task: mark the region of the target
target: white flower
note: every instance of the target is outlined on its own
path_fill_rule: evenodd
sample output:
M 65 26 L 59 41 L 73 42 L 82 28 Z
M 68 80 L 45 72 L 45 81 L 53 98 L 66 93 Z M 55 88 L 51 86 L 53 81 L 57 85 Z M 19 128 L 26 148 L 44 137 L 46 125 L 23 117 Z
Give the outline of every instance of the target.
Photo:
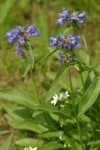
M 29 148 L 26 148 L 25 146 L 24 150 L 37 150 L 37 147 L 32 148 L 30 145 Z
M 33 147 L 29 147 L 30 149 L 28 150 L 37 150 L 37 147 L 31 148 Z
M 64 94 L 64 92 L 60 93 L 59 100 L 62 100 L 64 98 L 65 99 L 70 96 L 68 93 L 68 92 L 67 90 Z
M 63 92 L 63 98 L 66 98 L 70 96 L 68 93 L 68 92 L 67 90 L 64 94 Z
M 57 94 L 56 93 L 54 97 L 53 95 L 53 101 L 52 99 L 51 104 L 57 105 L 56 104 L 59 98 Z
M 70 95 L 69 96 L 68 91 L 60 93 L 59 97 L 56 93 L 53 97 L 53 101 L 52 99 L 51 104 L 57 105 L 55 104 L 59 101 L 58 100 L 62 101 L 60 100 L 65 99 L 69 97 Z M 68 104 L 68 101 L 67 102 Z
M 63 93 L 60 93 L 59 100 L 62 100 L 63 96 Z

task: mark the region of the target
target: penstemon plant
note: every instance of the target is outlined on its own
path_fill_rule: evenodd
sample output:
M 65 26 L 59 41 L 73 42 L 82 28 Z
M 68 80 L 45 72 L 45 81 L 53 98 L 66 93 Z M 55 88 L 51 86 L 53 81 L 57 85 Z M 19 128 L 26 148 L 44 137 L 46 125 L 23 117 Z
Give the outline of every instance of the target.
M 96 105 L 98 105 L 99 96 L 100 88 L 100 73 L 96 67 L 91 65 L 89 55 L 87 61 L 87 56 L 86 52 L 81 50 L 81 35 L 85 46 L 86 42 L 81 29 L 81 24 L 83 24 L 87 18 L 86 12 L 81 13 L 78 11 L 71 11 L 63 7 L 62 13 L 58 13 L 59 18 L 57 19 L 56 23 L 59 24 L 65 28 L 64 33 L 60 33 L 57 37 L 49 37 L 50 46 L 55 48 L 54 50 L 44 58 L 38 62 L 34 61 L 33 47 L 30 42 L 29 38 L 32 36 L 36 36 L 39 37 L 39 33 L 35 26 L 24 26 L 26 27 L 17 26 L 16 29 L 12 29 L 6 33 L 9 42 L 15 44 L 16 48 L 15 54 L 21 55 L 23 62 L 23 66 L 24 70 L 23 73 L 23 77 L 25 77 L 29 71 L 33 82 L 33 93 L 24 90 L 14 89 L 0 89 L 0 97 L 13 102 L 17 103 L 19 105 L 7 105 L 6 103 L 4 107 L 8 114 L 8 123 L 14 128 L 18 130 L 26 131 L 26 133 L 32 133 L 30 134 L 25 134 L 23 138 L 16 141 L 15 144 L 19 146 L 19 148 L 31 150 L 88 150 L 96 150 L 100 148 L 100 137 L 99 133 L 96 137 L 96 132 L 100 132 L 100 128 L 94 124 L 92 119 L 96 111 Z M 59 57 L 60 65 L 59 69 L 50 88 L 46 92 L 45 96 L 41 97 L 37 91 L 34 79 L 34 74 L 33 69 L 44 60 L 51 56 L 53 53 L 57 53 Z M 69 78 L 70 88 L 68 88 L 59 83 L 64 72 L 68 72 Z M 80 80 L 76 80 L 76 83 L 73 82 L 73 78 L 71 70 L 76 69 L 79 79 Z M 75 84 L 79 84 L 79 90 L 73 86 Z M 80 85 L 78 81 L 81 80 L 81 84 Z M 63 83 L 67 83 L 66 79 Z M 94 105 L 92 105 L 96 102 L 94 101 L 98 102 Z M 94 113 L 91 111 L 94 110 Z

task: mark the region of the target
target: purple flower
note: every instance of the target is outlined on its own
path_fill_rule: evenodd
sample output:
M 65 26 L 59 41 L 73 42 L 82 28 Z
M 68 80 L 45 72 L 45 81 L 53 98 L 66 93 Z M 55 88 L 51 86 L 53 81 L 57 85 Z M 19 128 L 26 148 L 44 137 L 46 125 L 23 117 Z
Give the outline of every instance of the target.
M 79 14 L 79 22 L 82 23 L 84 22 L 87 17 L 87 13 L 86 12 L 82 12 L 84 13 Z
M 25 42 L 25 38 L 29 38 L 31 36 L 39 36 L 39 33 L 35 26 L 28 26 L 28 25 L 24 27 L 21 27 L 20 25 L 15 28 L 17 29 L 12 29 L 5 34 L 5 36 L 9 37 L 8 38 L 8 40 L 10 43 L 14 42 L 20 44 L 24 44 Z
M 73 38 L 71 34 L 68 34 L 67 39 L 68 37 L 68 43 L 69 43 L 73 46 L 78 47 L 76 48 L 80 48 L 81 45 L 80 44 L 78 41 L 79 38 L 81 38 L 77 35 L 76 34 Z
M 80 37 L 78 35 L 72 36 L 72 34 L 68 34 L 68 35 L 69 36 L 65 37 L 61 34 L 59 34 L 56 38 L 52 37 L 49 38 L 50 46 L 55 46 L 67 48 L 69 50 L 74 46 L 78 48 L 80 48 L 80 42 L 79 44 L 78 40 Z
M 59 53 L 59 58 L 57 59 L 61 62 L 64 62 L 64 57 L 62 53 Z
M 22 56 L 24 56 L 24 52 L 23 51 L 20 47 L 16 47 L 15 55 L 16 54 Z
M 81 45 L 78 40 L 79 40 L 80 36 L 77 35 L 73 36 L 71 35 L 73 34 L 68 34 L 67 37 L 66 37 L 61 34 L 59 34 L 56 38 L 52 37 L 49 38 L 50 46 L 55 46 L 59 48 L 59 47 L 64 48 L 61 50 L 65 51 L 63 50 L 67 50 L 66 49 L 71 51 L 74 47 L 79 48 L 80 48 Z M 65 60 L 64 61 L 64 57 L 63 53 L 59 53 L 59 61 L 63 63 Z M 73 55 L 69 57 L 68 55 L 69 59 L 69 62 L 73 61 L 74 57 Z M 67 52 L 68 54 L 68 51 Z
M 58 13 L 58 16 L 61 18 L 57 19 L 56 23 L 62 25 L 67 24 L 66 20 L 67 20 L 70 14 L 70 10 L 65 8 L 64 6 L 63 8 L 63 12 L 62 13 Z
M 17 34 L 15 33 L 15 29 L 12 29 L 6 33 L 5 36 L 9 37 L 8 38 L 9 43 L 11 43 L 15 41 L 17 37 Z
M 67 24 L 66 19 L 67 18 L 59 18 L 58 20 L 57 18 L 56 24 L 64 25 Z
M 87 16 L 86 12 L 84 12 L 80 14 L 79 15 L 79 11 L 75 11 L 77 12 L 73 12 L 72 14 L 68 19 L 71 23 L 75 21 L 79 21 L 77 22 L 82 23 L 86 20 Z
M 31 26 L 27 25 L 25 27 L 21 27 L 20 25 L 18 26 L 14 29 L 9 30 L 5 35 L 7 38 L 8 36 L 8 42 L 11 43 L 15 43 L 16 45 L 16 49 L 15 54 L 17 54 L 23 56 L 24 56 L 24 53 L 22 49 L 20 48 L 22 44 L 23 45 L 25 43 L 25 39 L 29 38 L 31 36 L 35 36 L 39 37 L 39 33 L 35 26 Z
M 57 46 L 57 42 L 58 43 L 56 38 L 52 37 L 49 38 L 50 46 Z
M 35 26 L 27 26 L 24 28 L 26 32 L 24 35 L 27 37 L 34 36 L 38 36 L 39 37 L 40 36 L 38 31 Z
M 56 46 L 61 47 L 62 46 L 64 42 L 62 40 L 63 35 L 61 34 L 59 34 L 56 38 L 52 37 L 49 38 L 50 46 Z
M 80 22 L 78 23 L 82 23 L 87 19 L 87 15 L 86 12 L 84 12 L 80 14 L 79 11 L 77 11 L 71 12 L 68 8 L 67 10 L 64 6 L 63 8 L 63 12 L 62 13 L 58 13 L 58 16 L 61 17 L 57 19 L 56 23 L 62 25 L 64 25 L 68 23 L 68 21 L 72 23 L 75 21 Z

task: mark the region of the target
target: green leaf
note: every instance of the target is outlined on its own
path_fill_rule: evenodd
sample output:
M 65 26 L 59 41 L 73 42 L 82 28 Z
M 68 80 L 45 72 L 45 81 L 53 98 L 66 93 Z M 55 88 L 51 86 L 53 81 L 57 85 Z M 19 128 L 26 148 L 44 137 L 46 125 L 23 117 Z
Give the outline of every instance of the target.
M 20 121 L 22 121 L 26 119 L 32 119 L 32 115 L 29 110 L 24 107 L 24 108 L 19 107 L 21 106 L 17 106 L 13 104 L 9 103 L 10 104 L 6 103 L 3 108 L 4 108 L 4 109 L 7 113 L 7 118 L 8 122 L 11 126 L 15 126 L 17 122 L 18 123 Z
M 27 146 L 36 147 L 34 146 L 39 147 L 43 145 L 43 141 L 38 139 L 30 138 L 22 138 L 24 139 L 17 140 L 15 143 L 20 146 L 25 146 L 29 147 Z
M 59 69 L 52 84 L 50 88 L 46 94 L 44 98 L 46 100 L 44 101 L 49 101 L 56 93 L 57 95 L 57 92 L 61 90 L 61 86 L 57 83 L 61 82 L 59 81 L 65 70 L 69 70 L 69 69 L 74 67 L 74 65 L 66 65 L 62 64 Z
M 34 67 L 34 55 L 32 47 L 29 41 L 27 39 L 27 44 L 29 49 L 29 53 L 30 57 L 28 58 L 31 66 L 31 69 L 35 68 Z
M 88 49 L 86 38 L 84 34 L 81 34 L 81 36 L 83 40 L 86 50 Z
M 36 121 L 32 119 L 27 119 L 25 120 L 20 122 L 15 125 L 14 127 L 18 129 L 27 130 L 33 131 L 37 133 L 40 133 L 48 131 L 48 129 L 42 125 L 40 124 Z
M 40 109 L 40 111 L 35 110 L 32 114 L 32 116 L 33 118 L 43 113 Z
M 39 105 L 34 108 L 35 110 L 39 110 L 50 113 L 51 115 L 51 113 L 55 113 L 59 115 L 64 116 L 71 117 L 71 110 L 68 108 L 63 109 L 59 110 L 58 111 L 58 107 L 53 105 L 52 104 L 47 102 L 48 103 L 41 104 Z M 33 114 L 34 114 L 34 113 L 33 112 Z
M 100 140 L 96 140 L 88 142 L 87 146 L 88 145 L 95 146 L 95 145 L 99 145 L 100 147 Z
M 11 144 L 12 136 L 13 135 L 11 135 L 7 137 L 4 143 L 0 146 L 0 150 L 9 150 L 10 144 Z
M 53 105 L 50 103 L 43 103 L 45 104 L 41 104 L 35 107 L 34 109 L 39 110 L 51 112 L 58 112 L 58 111 L 57 107 Z
M 36 100 L 32 94 L 32 93 L 29 92 L 24 90 L 14 89 L 1 89 L 0 92 L 0 98 L 10 101 L 15 102 L 22 105 L 27 107 L 32 108 L 35 106 L 36 106 L 37 103 Z
M 90 57 L 85 51 L 81 50 L 80 49 L 79 54 L 80 60 L 87 65 L 91 64 L 90 63 Z
M 47 132 L 40 135 L 40 137 L 46 138 L 47 139 L 57 137 L 58 138 L 62 136 L 63 134 L 63 132 L 61 131 L 54 131 L 50 132 Z
M 24 64 L 22 68 L 22 76 L 23 78 L 27 75 L 31 68 L 31 64 Z
M 74 140 L 73 139 L 73 138 L 66 136 L 65 137 L 66 143 L 69 145 L 71 145 L 71 150 L 82 150 L 80 145 Z
M 40 146 L 39 150 L 52 150 L 57 149 L 57 150 L 61 148 L 61 149 L 64 148 L 63 144 L 57 143 L 59 142 L 53 141 L 55 142 L 50 142 L 46 144 L 44 144 L 41 148 Z
M 64 71 L 65 71 L 66 67 L 65 65 L 61 65 L 55 78 L 50 88 L 46 94 L 44 99 L 47 101 L 51 99 L 55 93 L 59 91 L 61 88 L 62 87 L 58 86 L 58 84 L 56 83 L 58 83 L 60 78 Z
M 100 77 L 97 77 L 90 86 L 87 90 L 83 96 L 80 100 L 78 106 L 78 117 L 79 117 L 83 114 L 93 105 L 97 98 L 100 92 Z

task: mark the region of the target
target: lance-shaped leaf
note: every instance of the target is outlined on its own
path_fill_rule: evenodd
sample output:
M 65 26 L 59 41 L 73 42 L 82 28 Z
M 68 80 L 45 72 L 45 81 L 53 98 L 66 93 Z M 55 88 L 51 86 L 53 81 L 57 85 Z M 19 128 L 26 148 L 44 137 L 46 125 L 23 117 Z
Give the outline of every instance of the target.
M 67 65 L 69 66 L 62 64 L 59 69 L 53 82 L 50 88 L 46 94 L 44 98 L 46 102 L 47 101 L 48 101 L 59 91 L 60 91 L 61 88 L 58 83 L 59 83 L 59 81 L 61 77 L 65 70 L 70 70 L 68 69 L 73 68 L 73 65 L 69 65 L 71 66 Z
M 24 139 L 17 140 L 16 143 L 17 145 L 22 146 L 28 146 L 26 147 L 30 146 L 33 147 L 38 146 L 39 147 L 43 145 L 43 140 L 31 138 L 22 138 Z
M 27 119 L 23 121 L 21 121 L 16 123 L 16 125 L 14 125 L 14 128 L 23 130 L 27 130 L 32 131 L 38 133 L 42 133 L 48 131 L 48 128 L 47 128 L 43 125 L 32 119 Z
M 97 77 L 90 86 L 87 90 L 83 96 L 80 100 L 78 106 L 78 117 L 79 117 L 83 114 L 93 105 L 97 98 L 100 92 L 100 77 Z
M 32 108 L 35 106 L 36 106 L 37 103 L 36 100 L 32 94 L 32 93 L 29 92 L 24 90 L 14 89 L 1 89 L 0 92 L 0 98 L 10 101 L 15 102 L 22 105 L 27 107 Z

